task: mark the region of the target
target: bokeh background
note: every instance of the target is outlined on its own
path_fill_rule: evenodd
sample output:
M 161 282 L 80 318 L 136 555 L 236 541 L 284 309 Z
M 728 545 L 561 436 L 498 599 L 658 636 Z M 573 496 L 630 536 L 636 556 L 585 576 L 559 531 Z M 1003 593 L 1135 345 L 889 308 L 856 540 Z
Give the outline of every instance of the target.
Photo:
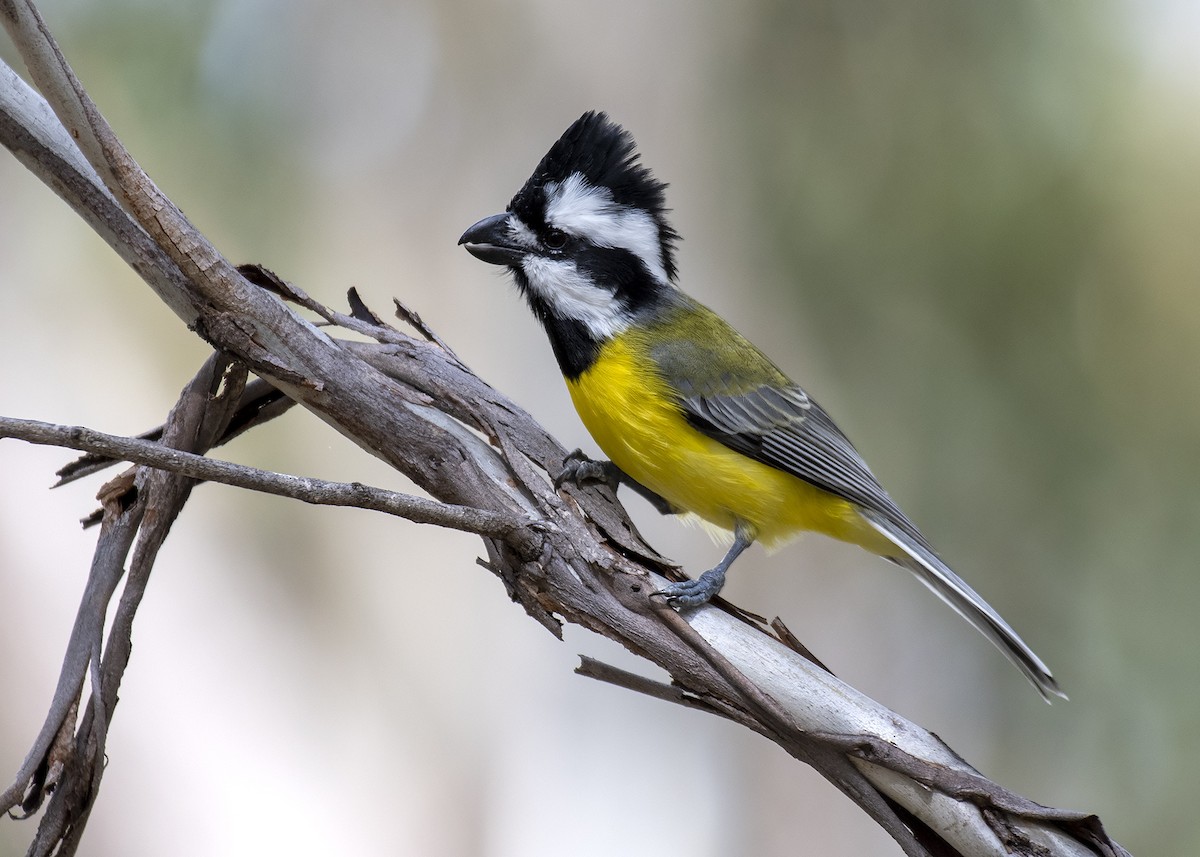
M 85 84 L 150 174 L 233 260 L 262 262 L 331 304 L 352 284 L 383 313 L 396 295 L 421 313 L 481 374 L 527 407 L 569 447 L 590 444 L 571 409 L 544 339 L 503 278 L 454 246 L 465 226 L 502 208 L 552 141 L 585 108 L 602 107 L 633 131 L 650 166 L 670 184 L 684 286 L 763 346 L 832 412 L 912 518 L 1052 666 L 1072 700 L 1049 708 L 986 642 L 903 573 L 852 548 L 811 537 L 770 557 L 756 550 L 739 563 L 726 593 L 749 609 L 780 617 L 845 679 L 940 735 L 990 777 L 1041 802 L 1099 813 L 1117 839 L 1137 854 L 1200 852 L 1194 805 L 1200 688 L 1200 526 L 1200 7 L 1188 0 L 1134 2 L 769 0 L 723 3 L 233 0 L 44 2 L 42 11 Z M 81 853 L 207 855 L 381 853 L 431 856 L 899 854 L 853 805 L 773 746 L 729 724 L 572 676 L 578 652 L 636 667 L 620 650 L 575 628 L 559 644 L 505 599 L 501 584 L 475 565 L 476 540 L 362 512 L 326 509 L 205 485 L 173 531 L 142 608 L 108 750 L 109 768 Z M 207 351 L 53 194 L 6 155 L 0 158 L 0 413 L 131 434 L 158 423 Z M 78 526 L 100 481 L 46 491 L 67 452 L 0 443 L 0 776 L 15 772 L 45 712 L 95 540 Z M 240 463 L 405 489 L 403 480 L 299 410 L 221 451 Z M 634 515 L 657 547 L 699 572 L 720 554 L 704 537 L 631 502 Z M 0 822 L 0 854 L 21 854 L 34 823 Z M 7 41 L 0 55 L 23 71 Z

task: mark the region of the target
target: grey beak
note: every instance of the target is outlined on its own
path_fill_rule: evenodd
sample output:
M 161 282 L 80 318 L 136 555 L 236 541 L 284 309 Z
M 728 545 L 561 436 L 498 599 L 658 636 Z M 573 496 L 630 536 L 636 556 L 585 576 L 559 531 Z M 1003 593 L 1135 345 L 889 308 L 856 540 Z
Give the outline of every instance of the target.
M 526 251 L 514 244 L 506 229 L 509 213 L 501 213 L 481 220 L 466 230 L 458 241 L 470 254 L 487 263 L 501 265 L 518 266 Z

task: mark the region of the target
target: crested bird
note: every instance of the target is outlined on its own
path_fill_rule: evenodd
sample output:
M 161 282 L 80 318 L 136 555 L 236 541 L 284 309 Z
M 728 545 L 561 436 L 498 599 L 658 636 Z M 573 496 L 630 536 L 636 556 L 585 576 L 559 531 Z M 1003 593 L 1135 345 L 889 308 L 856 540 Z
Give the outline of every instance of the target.
M 928 541 L 880 485 L 860 455 L 822 407 L 726 321 L 676 286 L 675 249 L 679 237 L 666 218 L 665 187 L 641 162 L 631 135 L 601 112 L 589 111 L 572 124 L 549 150 L 503 212 L 478 221 L 458 241 L 481 261 L 506 267 L 545 332 L 580 418 L 609 461 L 590 461 L 578 452 L 568 457 L 554 484 L 595 480 L 628 485 L 665 513 L 688 513 L 734 536 L 721 562 L 694 579 L 668 585 L 657 594 L 681 610 L 702 604 L 720 592 L 732 562 L 756 540 L 770 547 L 806 530 L 858 545 L 905 568 L 981 632 L 1015 664 L 1045 699 L 1064 695 L 1047 667 L 1000 615 L 938 556 Z

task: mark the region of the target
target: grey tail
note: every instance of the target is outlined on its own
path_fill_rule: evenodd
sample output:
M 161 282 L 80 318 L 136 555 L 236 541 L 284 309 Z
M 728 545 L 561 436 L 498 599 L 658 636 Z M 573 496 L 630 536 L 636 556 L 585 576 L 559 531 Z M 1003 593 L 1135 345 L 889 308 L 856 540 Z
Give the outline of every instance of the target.
M 1046 702 L 1050 704 L 1052 696 L 1068 699 L 1046 666 L 1019 636 L 982 597 L 940 560 L 922 539 L 915 539 L 885 516 L 873 510 L 860 507 L 859 512 L 869 524 L 899 548 L 902 553 L 890 559 L 912 572 L 916 577 L 978 630 L 1021 670 Z

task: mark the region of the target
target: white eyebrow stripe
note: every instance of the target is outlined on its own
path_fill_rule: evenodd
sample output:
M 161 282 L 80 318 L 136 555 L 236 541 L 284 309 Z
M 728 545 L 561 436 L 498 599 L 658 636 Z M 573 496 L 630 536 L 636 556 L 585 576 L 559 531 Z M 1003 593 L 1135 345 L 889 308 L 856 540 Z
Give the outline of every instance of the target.
M 621 309 L 612 292 L 599 286 L 579 270 L 573 261 L 562 259 L 551 259 L 531 254 L 522 259 L 521 265 L 530 287 L 560 318 L 579 320 L 595 338 L 602 340 L 610 338 L 626 330 L 632 324 L 629 314 Z
M 580 173 L 575 172 L 562 183 L 550 182 L 545 187 L 547 200 L 546 219 L 548 223 L 568 233 L 588 239 L 597 246 L 626 249 L 639 258 L 653 277 L 663 284 L 668 284 L 659 234 L 659 226 L 647 212 L 616 204 L 609 189 L 590 185 Z

